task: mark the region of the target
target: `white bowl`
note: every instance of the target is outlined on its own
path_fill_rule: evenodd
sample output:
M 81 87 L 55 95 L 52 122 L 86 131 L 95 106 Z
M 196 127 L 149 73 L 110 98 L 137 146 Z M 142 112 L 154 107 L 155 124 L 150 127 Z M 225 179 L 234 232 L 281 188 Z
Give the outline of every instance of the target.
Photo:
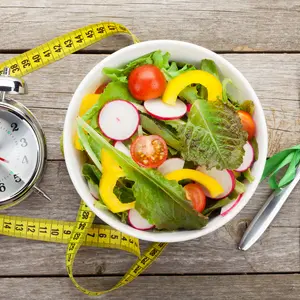
M 236 216 L 247 203 L 256 190 L 263 172 L 267 154 L 268 142 L 267 127 L 262 107 L 259 100 L 250 84 L 240 72 L 230 63 L 224 58 L 205 48 L 189 43 L 179 41 L 167 40 L 153 40 L 132 45 L 124 48 L 110 55 L 99 63 L 87 74 L 78 87 L 70 103 L 66 116 L 64 128 L 64 151 L 67 168 L 72 181 L 79 195 L 96 215 L 105 222 L 116 229 L 130 235 L 144 240 L 160 242 L 176 242 L 194 239 L 214 231 L 224 225 Z M 83 162 L 82 154 L 73 147 L 73 140 L 76 129 L 76 120 L 81 102 L 84 96 L 89 93 L 93 93 L 98 86 L 107 79 L 102 73 L 103 67 L 118 67 L 124 65 L 132 60 L 156 50 L 168 51 L 171 55 L 171 59 L 175 61 L 192 63 L 199 67 L 199 63 L 202 59 L 206 58 L 214 60 L 223 76 L 231 79 L 239 91 L 235 90 L 235 97 L 241 100 L 252 99 L 255 104 L 255 111 L 254 118 L 257 128 L 257 133 L 256 137 L 259 145 L 259 157 L 252 168 L 252 172 L 255 177 L 255 181 L 247 185 L 247 189 L 239 203 L 225 216 L 218 216 L 210 220 L 206 227 L 198 230 L 191 230 L 168 232 L 154 232 L 140 231 L 120 222 L 119 219 L 107 210 L 98 209 L 93 206 L 94 199 L 91 195 L 85 180 L 81 174 L 81 170 Z

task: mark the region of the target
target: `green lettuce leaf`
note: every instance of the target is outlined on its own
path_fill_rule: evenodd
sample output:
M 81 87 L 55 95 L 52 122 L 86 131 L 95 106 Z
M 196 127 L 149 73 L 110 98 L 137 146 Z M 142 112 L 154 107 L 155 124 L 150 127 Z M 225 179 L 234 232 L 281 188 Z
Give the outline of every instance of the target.
M 133 186 L 133 191 L 136 201 L 136 208 L 143 217 L 147 219 L 150 223 L 155 224 L 158 229 L 162 229 L 175 230 L 180 228 L 191 229 L 195 229 L 200 228 L 206 225 L 208 220 L 203 216 L 192 209 L 185 197 L 185 193 L 183 189 L 177 182 L 168 180 L 156 170 L 142 168 L 136 164 L 133 160 L 116 149 L 100 135 L 81 118 L 77 118 L 78 126 L 81 130 L 85 130 L 102 148 L 109 150 L 111 154 L 125 172 L 127 178 L 135 182 Z
M 203 59 L 200 64 L 200 69 L 209 73 L 216 77 L 219 81 L 220 79 L 220 78 L 218 70 L 216 65 L 214 61 L 209 59 Z M 207 90 L 205 86 L 199 85 L 199 98 L 203 99 L 207 99 Z
M 165 53 L 163 54 L 161 50 L 157 50 L 157 51 L 149 53 L 139 58 L 128 63 L 125 67 L 121 68 L 103 68 L 103 73 L 107 76 L 113 81 L 121 82 L 123 83 L 127 83 L 128 81 L 128 77 L 131 71 L 139 66 L 147 64 L 152 64 L 156 66 L 161 69 L 164 68 L 168 69 L 169 65 L 169 59 L 170 55 L 169 53 Z
M 227 87 L 229 84 L 233 85 L 232 79 L 226 78 L 222 81 L 222 99 L 221 99 L 223 103 L 232 108 L 236 110 L 238 110 L 240 109 L 240 105 L 238 101 L 235 101 L 232 96 L 229 95 L 227 91 Z
M 257 141 L 255 137 L 254 136 L 250 142 L 253 148 L 254 152 L 254 157 L 255 161 L 258 160 L 259 154 L 259 150 Z
M 209 73 L 216 77 L 219 81 L 220 79 L 219 72 L 216 65 L 214 61 L 209 59 L 203 59 L 200 64 L 200 69 Z
M 193 104 L 195 100 L 199 100 L 200 98 L 199 94 L 198 96 L 198 91 L 197 86 L 188 86 L 182 90 L 179 95 L 179 98 L 183 100 L 185 100 L 191 104 Z
M 94 165 L 87 163 L 85 163 L 82 168 L 82 174 L 85 178 L 86 180 L 91 182 L 98 186 L 101 178 L 101 173 L 98 168 Z
M 140 114 L 140 118 L 142 127 L 148 132 L 151 134 L 158 135 L 162 137 L 170 147 L 174 148 L 175 150 L 179 150 L 181 146 L 180 141 L 178 141 L 177 136 L 172 131 L 168 129 L 164 123 L 146 116 L 147 115 Z
M 237 199 L 237 198 L 239 194 L 235 191 L 233 191 L 228 197 L 218 200 L 217 202 L 207 208 L 202 212 L 204 214 L 202 215 L 208 216 L 214 211 L 230 203 L 235 199 Z
M 188 122 L 178 130 L 179 138 L 182 146 L 181 153 L 183 158 L 188 161 L 192 161 L 200 165 L 205 165 L 208 169 L 215 167 L 218 169 L 237 169 L 242 162 L 244 153 L 243 147 L 247 139 L 247 134 L 243 129 L 238 115 L 231 109 L 227 106 L 219 102 L 210 102 L 203 100 L 196 100 L 188 116 Z
M 234 191 L 238 194 L 241 194 L 245 192 L 246 191 L 246 187 L 245 187 L 244 183 L 243 183 L 236 179 L 236 183 Z
M 163 68 L 161 69 L 164 74 L 167 81 L 169 81 L 173 78 L 178 76 L 187 71 L 194 70 L 196 70 L 195 66 L 190 64 L 185 64 L 181 67 L 178 67 L 178 65 L 176 62 L 172 62 L 171 65 L 166 68 Z
M 255 108 L 254 104 L 252 100 L 246 100 L 239 105 L 240 110 L 246 111 L 247 112 L 251 115 L 255 114 L 254 113 Z
M 250 168 L 248 169 L 242 173 L 242 174 L 246 180 L 250 183 L 254 181 L 255 179 L 256 178 L 252 175 L 251 170 Z

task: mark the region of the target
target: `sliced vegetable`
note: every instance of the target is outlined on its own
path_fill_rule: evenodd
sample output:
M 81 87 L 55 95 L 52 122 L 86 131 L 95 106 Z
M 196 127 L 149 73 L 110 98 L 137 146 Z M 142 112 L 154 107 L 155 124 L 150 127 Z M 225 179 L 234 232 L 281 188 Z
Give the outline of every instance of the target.
M 96 104 L 99 98 L 99 95 L 97 94 L 87 94 L 82 100 L 81 105 L 79 109 L 79 116 L 83 116 L 90 108 Z M 74 139 L 74 145 L 77 150 L 83 151 L 84 149 L 80 141 L 77 132 Z
M 239 202 L 241 199 L 243 195 L 244 194 L 240 194 L 236 199 L 231 201 L 231 202 L 226 205 L 222 207 L 220 215 L 223 216 L 227 215 Z
M 226 197 L 234 190 L 236 182 L 235 177 L 232 171 L 230 170 L 217 170 L 216 168 L 208 169 L 204 166 L 199 166 L 198 168 L 197 166 L 197 170 L 215 179 L 222 187 L 224 191 L 224 192 L 217 196 L 218 197 L 214 197 L 204 188 L 203 190 L 206 196 L 210 198 L 217 199 L 215 200 L 221 199 Z
M 187 107 L 184 102 L 180 101 L 182 100 L 177 99 L 175 105 L 171 106 L 165 103 L 160 99 L 153 99 L 145 102 L 144 106 L 147 112 L 154 117 L 161 120 L 172 120 L 181 118 L 187 111 Z
M 186 193 L 186 198 L 191 201 L 192 201 L 193 207 L 196 211 L 200 213 L 205 209 L 206 203 L 206 197 L 200 185 L 195 183 L 191 183 L 184 186 L 184 189 Z
M 136 209 L 131 209 L 128 214 L 128 220 L 130 225 L 134 228 L 140 230 L 149 230 L 155 227 L 155 225 L 150 224 L 147 220 L 142 217 Z
M 134 105 L 129 102 L 122 100 L 114 100 L 104 105 L 104 106 L 100 112 L 98 120 L 100 129 L 101 129 L 104 135 L 111 139 L 120 141 L 128 139 L 135 133 L 138 127 L 140 121 L 139 114 L 137 110 Z
M 168 83 L 162 99 L 166 103 L 171 105 L 175 105 L 177 98 L 179 94 L 183 89 L 189 85 L 194 84 L 201 84 L 207 88 L 208 96 L 208 101 L 215 101 L 218 99 L 222 99 L 222 85 L 218 79 L 210 73 L 200 70 L 191 70 L 193 71 L 188 71 L 176 77 L 170 81 Z
M 136 68 L 130 73 L 128 80 L 128 87 L 130 92 L 133 97 L 139 100 L 143 101 L 160 97 L 163 93 L 166 87 L 166 80 L 163 74 L 157 66 L 151 65 L 143 65 Z
M 141 114 L 140 116 L 141 120 L 141 124 L 144 129 L 145 130 L 151 134 L 161 136 L 166 142 L 169 146 L 177 150 L 181 149 L 181 144 L 177 137 L 177 135 L 166 126 L 165 122 L 164 122 L 150 118 L 150 116 L 148 116 Z M 175 122 L 173 121 L 166 121 L 169 122 Z
M 199 171 L 190 169 L 184 169 L 180 170 L 177 170 L 167 174 L 164 176 L 169 180 L 174 180 L 178 182 L 179 181 L 185 179 L 190 179 L 197 182 L 198 183 L 207 189 L 212 197 L 215 198 L 217 197 L 224 192 L 223 188 L 222 187 L 214 178 Z
M 114 143 L 114 147 L 126 155 L 130 157 L 131 156 L 130 151 L 121 141 L 117 141 Z
M 240 110 L 237 112 L 241 120 L 241 122 L 245 131 L 247 131 L 248 135 L 248 139 L 249 141 L 254 137 L 256 130 L 256 126 L 254 121 L 252 117 L 248 112 L 241 110 Z
M 190 104 L 187 104 L 187 112 L 191 112 L 190 111 L 192 107 L 192 104 L 188 103 Z
M 252 145 L 248 142 L 246 142 L 246 143 L 243 148 L 244 148 L 245 153 L 244 155 L 242 164 L 234 171 L 240 172 L 243 172 L 247 170 L 247 169 L 251 167 L 254 161 L 254 151 Z
M 81 105 L 79 111 L 79 116 L 83 116 L 92 106 L 96 104 L 99 98 L 99 94 L 87 94 L 82 100 Z
M 118 179 L 125 176 L 125 172 L 121 168 L 114 158 L 109 151 L 110 150 L 102 149 L 101 156 L 101 160 L 103 168 L 102 179 L 101 177 L 99 188 L 99 193 L 103 201 L 106 205 L 113 213 L 117 213 L 131 209 L 135 207 L 135 202 L 126 203 L 122 203 L 116 196 L 113 191 Z
M 164 175 L 170 173 L 174 171 L 183 169 L 185 162 L 185 161 L 179 158 L 172 158 L 168 159 L 162 164 L 158 167 L 158 171 Z
M 91 137 L 101 148 L 109 151 L 116 162 L 118 162 L 126 174 L 127 178 L 135 182 L 132 188 L 136 201 L 135 207 L 143 217 L 147 219 L 151 224 L 155 224 L 156 228 L 161 229 L 173 230 L 185 228 L 186 229 L 200 229 L 208 223 L 208 219 L 192 209 L 185 199 L 185 193 L 183 189 L 177 182 L 168 180 L 156 170 L 139 167 L 133 160 L 117 150 L 88 124 L 83 119 L 79 117 L 77 119 L 78 125 L 81 129 L 86 131 Z
M 99 187 L 91 182 L 91 181 L 86 182 L 88 183 L 88 185 L 91 195 L 97 200 L 99 200 Z
M 131 155 L 134 161 L 141 166 L 147 168 L 156 168 L 160 166 L 167 158 L 168 153 L 168 149 L 166 143 L 160 136 L 156 135 L 152 135 L 148 136 L 141 136 L 137 137 L 135 141 L 131 144 L 130 151 Z
M 108 84 L 108 82 L 102 84 L 96 89 L 95 94 L 102 94 L 104 90 Z

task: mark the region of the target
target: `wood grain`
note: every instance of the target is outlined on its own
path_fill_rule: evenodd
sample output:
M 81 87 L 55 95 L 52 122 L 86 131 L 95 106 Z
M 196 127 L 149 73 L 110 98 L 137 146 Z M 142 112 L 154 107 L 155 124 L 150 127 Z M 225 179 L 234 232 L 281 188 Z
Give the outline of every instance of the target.
M 300 32 L 299 0 L 259 1 L 255 0 L 243 1 L 232 0 L 226 1 L 219 1 L 191 0 L 184 2 L 177 0 L 160 1 L 150 0 L 145 1 L 127 0 L 104 0 L 100 2 L 96 0 L 91 0 L 85 3 L 79 0 L 65 1 L 61 0 L 49 1 L 43 1 L 33 0 L 29 2 L 20 1 L 2 0 L 0 4 L 1 12 L 5 19 L 0 30 L 6 35 L 1 41 L 0 49 L 30 49 L 55 37 L 89 24 L 110 20 L 122 23 L 127 26 L 142 40 L 165 39 L 173 39 L 189 41 L 217 51 L 299 51 Z M 118 49 L 129 44 L 129 38 L 112 38 L 90 48 L 99 50 Z
M 147 300 L 152 299 L 181 299 L 187 299 L 194 300 L 198 299 L 213 300 L 225 300 L 234 299 L 255 300 L 259 298 L 261 300 L 295 300 L 299 299 L 300 287 L 300 275 L 265 275 L 251 276 L 247 275 L 235 276 L 153 276 L 149 277 L 142 276 L 125 287 L 101 297 L 101 299 L 110 300 L 124 299 L 137 300 L 143 299 Z M 69 300 L 87 300 L 92 298 L 84 295 L 74 287 L 69 279 L 65 278 L 1 278 L 0 282 L 2 290 L 5 295 L 6 299 L 33 300 L 38 300 L 43 299 L 48 300 L 52 299 Z M 119 277 L 84 277 L 77 279 L 81 284 L 95 290 L 99 290 L 108 288 L 118 281 Z
M 300 54 L 228 54 L 223 56 L 234 64 L 245 76 L 249 81 L 253 87 L 261 101 L 264 108 L 269 130 L 269 156 L 287 147 L 300 143 L 300 118 L 299 85 Z M 29 90 L 29 94 L 16 97 L 26 105 L 30 107 L 40 120 L 45 130 L 48 142 L 49 155 L 49 159 L 62 159 L 59 148 L 59 137 L 63 129 L 65 110 L 58 109 L 66 109 L 72 97 L 72 95 L 80 82 L 93 66 L 103 59 L 105 55 L 86 55 L 73 55 L 28 75 L 25 78 L 28 84 Z M 13 55 L 0 55 L 0 61 L 7 59 Z
M 223 273 L 290 272 L 299 272 L 300 268 L 299 245 L 299 219 L 300 211 L 298 202 L 299 188 L 297 187 L 271 227 L 264 235 L 260 241 L 256 243 L 250 251 L 244 252 L 237 250 L 237 245 L 244 231 L 247 224 L 267 198 L 269 191 L 266 184 L 262 184 L 250 202 L 235 219 L 224 227 L 209 235 L 199 239 L 182 243 L 169 244 L 162 256 L 151 267 L 146 273 L 151 274 L 192 274 Z M 1 236 L 0 241 L 4 246 L 0 248 L 0 258 L 1 264 L 0 271 L 2 276 L 29 275 L 65 275 L 65 255 L 66 245 L 61 245 L 13 238 Z M 17 206 L 2 212 L 9 215 L 20 215 L 38 218 L 47 218 L 61 220 L 75 220 L 77 210 L 79 206 L 79 198 L 69 179 L 64 162 L 60 161 L 49 162 L 41 187 L 52 197 L 53 201 L 49 202 L 37 195 L 33 195 Z M 135 260 L 133 256 L 117 250 L 108 250 L 89 248 L 82 248 L 76 262 L 75 274 L 124 274 L 128 268 Z M 149 243 L 142 242 L 143 250 Z M 15 249 L 9 252 L 8 249 Z

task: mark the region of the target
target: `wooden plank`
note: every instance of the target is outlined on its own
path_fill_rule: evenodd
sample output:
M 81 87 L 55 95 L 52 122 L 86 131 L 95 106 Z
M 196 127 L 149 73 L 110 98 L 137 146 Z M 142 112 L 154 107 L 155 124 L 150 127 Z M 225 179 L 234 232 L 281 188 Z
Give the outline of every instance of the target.
M 38 218 L 52 218 L 60 220 L 75 220 L 77 210 L 79 206 L 79 197 L 70 179 L 64 161 L 51 161 L 47 163 L 47 168 L 40 186 L 54 201 L 49 202 L 40 197 L 39 195 L 33 194 L 27 200 L 16 206 L 2 212 L 11 215 L 23 215 Z M 300 227 L 300 216 L 299 198 L 300 186 L 297 186 L 280 212 L 279 216 L 273 223 L 274 226 L 295 227 Z M 241 231 L 243 224 L 237 224 L 240 222 L 247 222 L 252 219 L 255 214 L 269 196 L 270 192 L 267 182 L 262 182 L 253 197 L 242 211 L 236 218 L 236 223 L 233 224 L 236 229 L 240 228 Z M 49 216 L 49 211 L 51 211 L 51 216 Z M 241 234 L 237 232 L 235 235 Z
M 269 129 L 269 156 L 280 150 L 293 145 L 300 143 L 300 117 L 298 87 L 298 72 L 300 65 L 300 54 L 287 54 L 283 55 L 265 54 L 228 54 L 223 56 L 234 64 L 246 77 L 252 85 L 261 101 L 265 111 Z M 59 108 L 66 109 L 76 88 L 85 75 L 94 65 L 105 57 L 104 55 L 73 55 L 60 61 L 26 76 L 26 80 L 29 87 L 29 94 L 16 97 L 26 105 L 33 108 L 33 112 L 37 114 L 45 130 L 48 141 L 49 155 L 49 159 L 62 159 L 59 148 L 59 137 L 63 129 L 65 111 L 58 110 Z M 5 60 L 12 55 L 0 55 L 0 60 Z
M 267 231 L 259 242 L 253 246 L 250 251 L 244 252 L 235 249 L 247 224 L 267 198 L 269 191 L 266 184 L 262 184 L 250 202 L 236 218 L 224 227 L 209 235 L 199 239 L 182 243 L 170 244 L 162 255 L 146 273 L 151 274 L 165 274 L 169 273 L 180 274 L 234 273 L 279 272 L 299 272 L 300 267 L 299 246 L 299 207 L 298 203 L 299 187 L 295 190 L 275 221 L 272 227 Z M 0 260 L 1 264 L 0 271 L 2 276 L 27 275 L 65 275 L 65 254 L 66 246 L 35 241 L 32 241 L 1 236 Z M 9 215 L 20 215 L 38 218 L 48 218 L 60 220 L 75 220 L 77 210 L 79 206 L 79 198 L 72 186 L 63 161 L 50 162 L 41 186 L 54 200 L 49 202 L 39 196 L 33 195 L 17 206 L 2 212 Z M 76 274 L 124 274 L 135 260 L 132 255 L 116 250 L 107 250 L 91 248 L 83 248 L 78 257 L 75 270 Z M 150 243 L 142 242 L 142 250 L 147 247 Z M 12 252 L 7 249 L 14 249 Z
M 189 41 L 217 51 L 299 51 L 300 31 L 299 4 L 298 0 L 282 1 L 259 1 L 254 0 L 244 1 L 207 1 L 203 0 L 183 2 L 179 0 L 162 1 L 158 2 L 153 0 L 143 1 L 130 0 L 132 1 L 119 0 L 103 1 L 91 0 L 87 3 L 77 0 L 69 1 L 67 6 L 65 1 L 61 0 L 41 2 L 34 0 L 27 4 L 21 1 L 2 0 L 0 4 L 2 15 L 5 20 L 2 25 L 2 32 L 1 49 L 23 49 L 32 48 L 55 37 L 86 25 L 108 20 L 119 22 L 127 26 L 142 40 L 165 39 L 175 39 Z M 113 38 L 91 48 L 92 49 L 118 49 L 129 44 L 129 40 L 125 38 Z
M 149 299 L 196 299 L 217 300 L 239 299 L 252 300 L 256 299 L 267 300 L 278 300 L 282 299 L 291 300 L 295 300 L 299 299 L 300 287 L 300 275 L 296 274 L 290 275 L 264 275 L 252 276 L 248 275 L 234 276 L 161 276 L 141 277 L 132 282 L 127 286 L 121 288 L 104 296 L 106 300 L 128 299 L 132 300 Z M 36 300 L 44 299 L 79 300 L 92 299 L 88 296 L 83 294 L 74 287 L 68 278 L 1 278 L 0 282 L 2 290 L 5 295 L 6 299 L 14 299 L 25 300 L 29 299 Z M 77 279 L 79 282 L 93 290 L 99 290 L 111 287 L 120 277 L 85 277 Z

